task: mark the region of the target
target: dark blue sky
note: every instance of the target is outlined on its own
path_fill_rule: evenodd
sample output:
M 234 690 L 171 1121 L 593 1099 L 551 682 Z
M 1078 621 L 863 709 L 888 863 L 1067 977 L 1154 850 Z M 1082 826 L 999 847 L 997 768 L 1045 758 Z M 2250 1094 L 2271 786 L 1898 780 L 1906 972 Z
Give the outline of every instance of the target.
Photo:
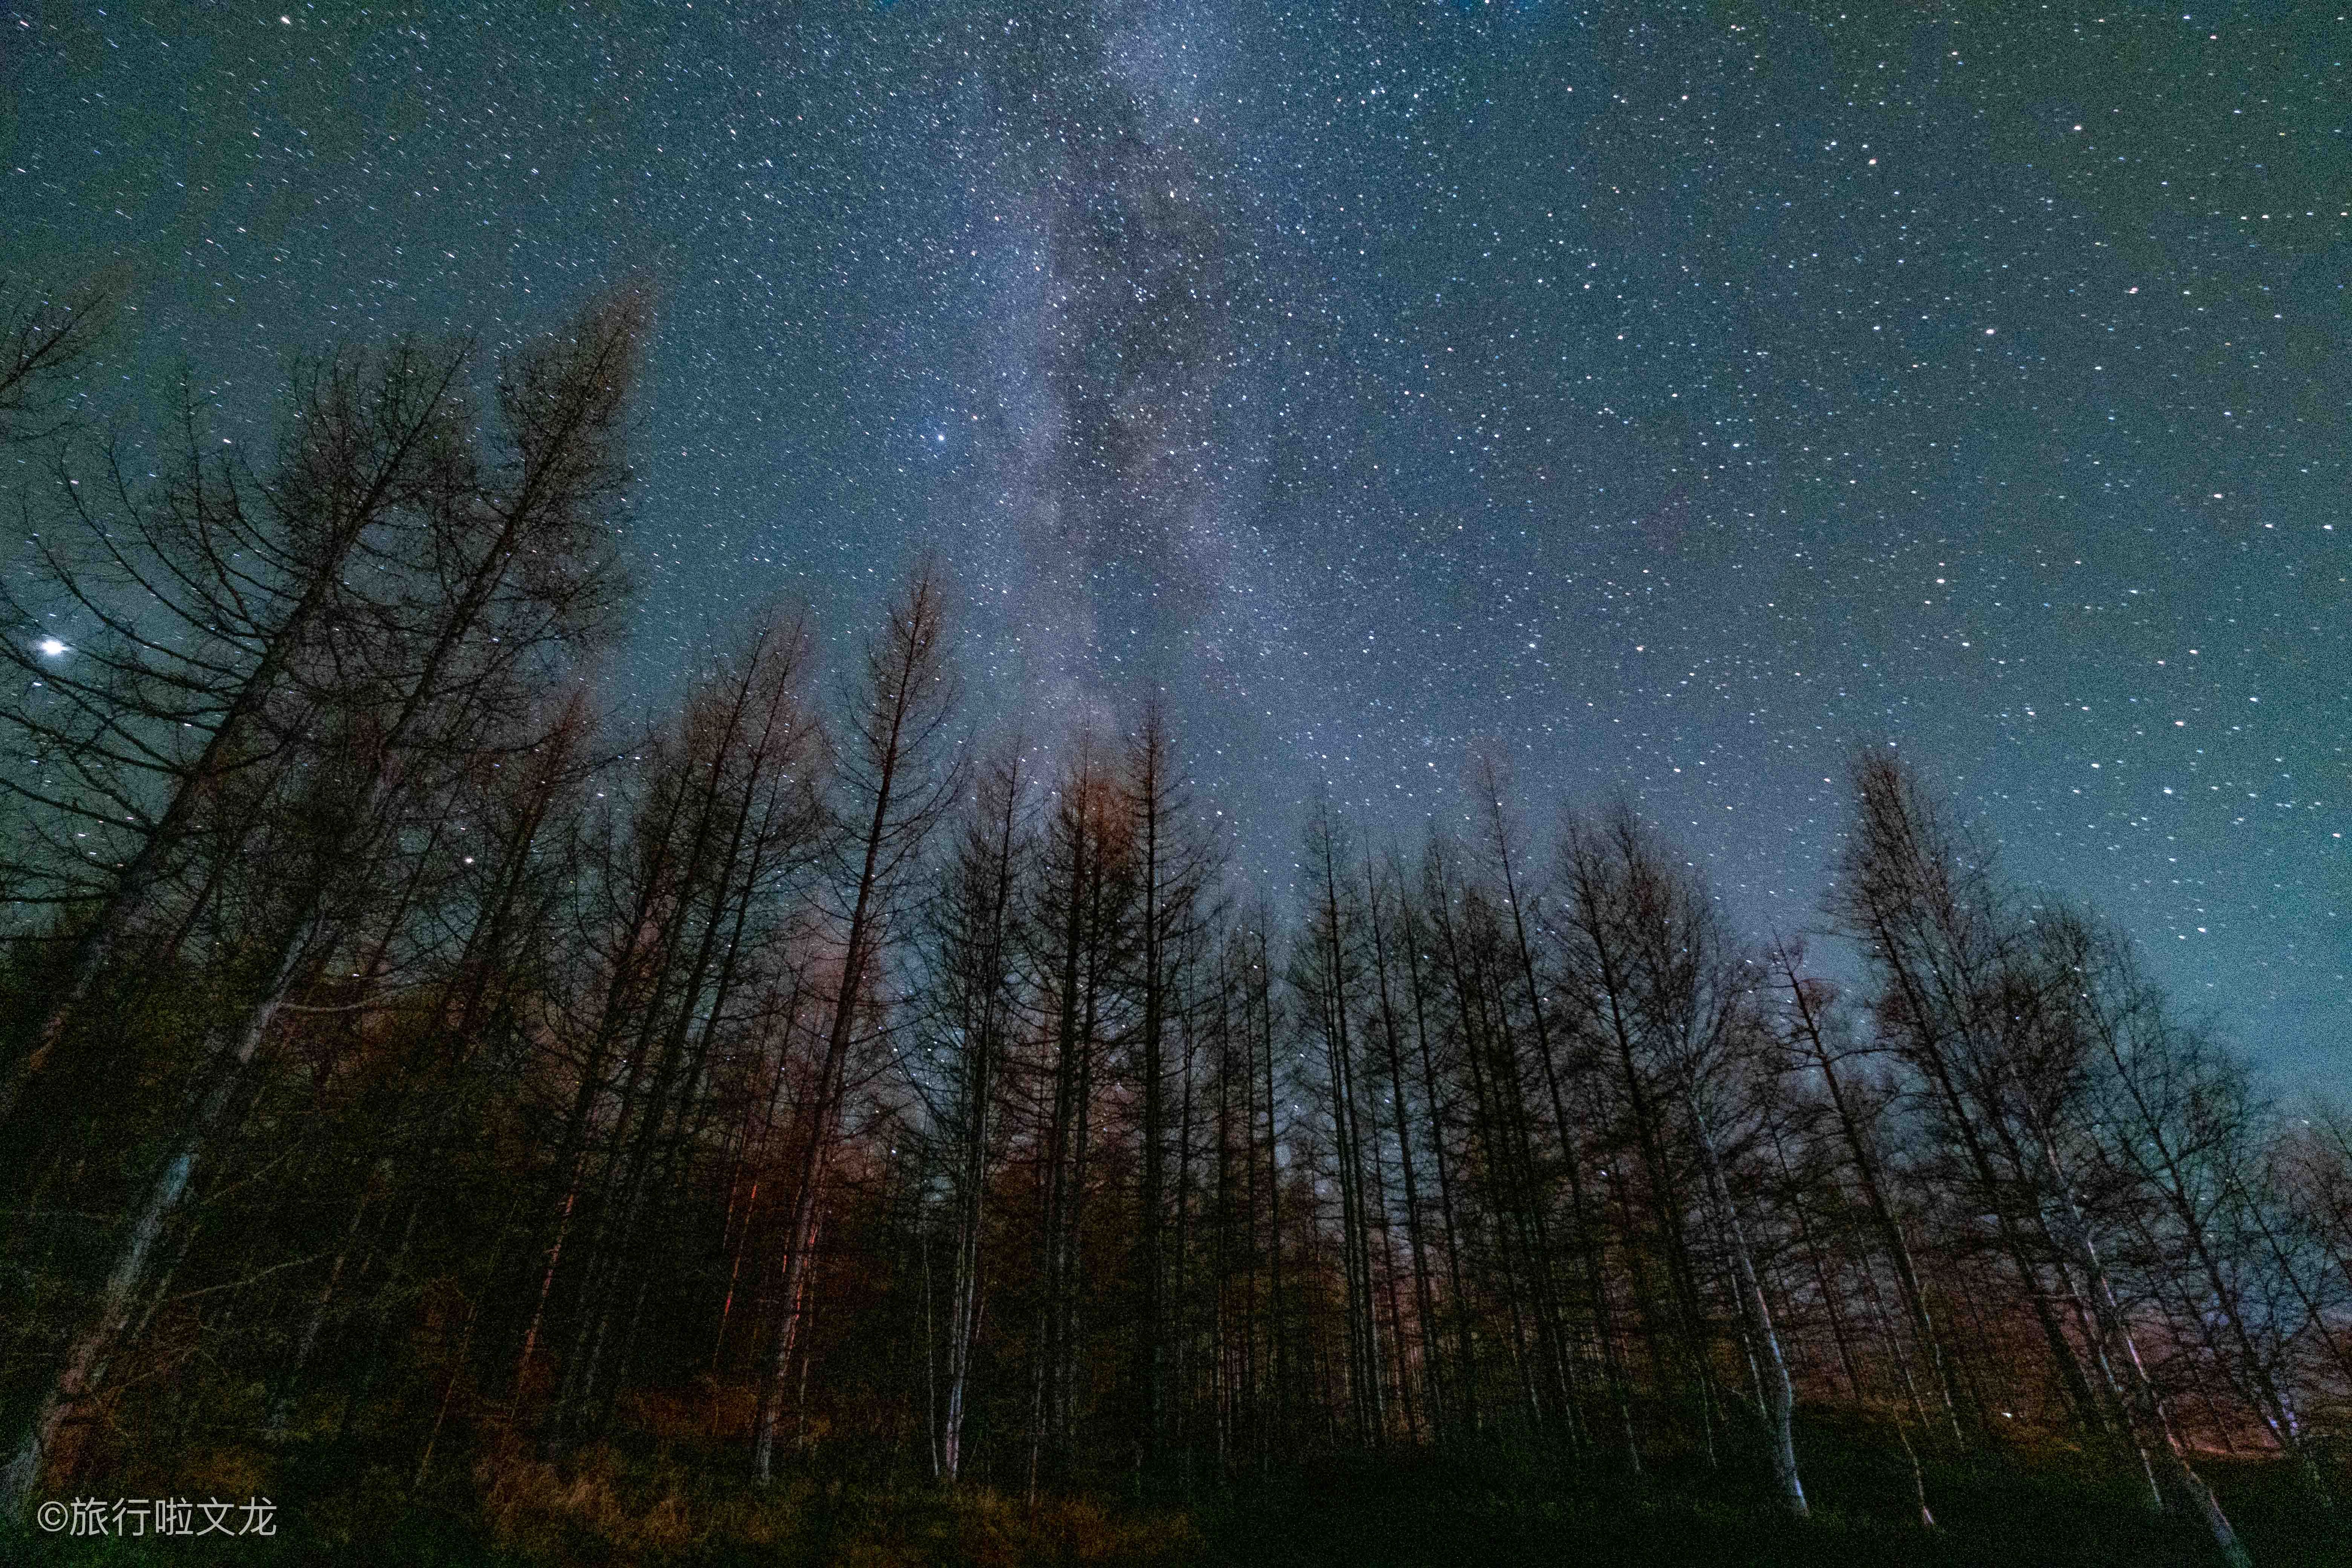
M 2159 975 L 2296 1085 L 2346 1087 L 2352 960 L 2352 485 L 2345 446 L 2352 371 L 2352 24 L 2322 6 L 1265 5 L 1220 2 L 982 8 L 929 5 L 74 5 L 0 0 L 0 271 L 55 282 L 122 268 L 136 306 L 94 395 L 150 396 L 183 359 L 241 438 L 266 435 L 287 355 L 341 337 L 469 327 L 507 341 L 635 271 L 660 292 L 632 548 L 646 581 L 641 634 L 615 685 L 653 695 L 746 605 L 794 593 L 845 637 L 921 541 L 937 541 L 966 589 L 974 689 L 1042 732 L 1167 688 L 1204 784 L 1277 881 L 1318 778 L 1382 831 L 1454 812 L 1465 744 L 1491 736 L 1511 752 L 1534 819 L 1623 790 L 1703 860 L 1747 926 L 1807 924 L 1841 826 L 1840 759 L 1857 740 L 1895 740 L 1996 832 L 2017 877 L 2104 907 L 2139 937 Z

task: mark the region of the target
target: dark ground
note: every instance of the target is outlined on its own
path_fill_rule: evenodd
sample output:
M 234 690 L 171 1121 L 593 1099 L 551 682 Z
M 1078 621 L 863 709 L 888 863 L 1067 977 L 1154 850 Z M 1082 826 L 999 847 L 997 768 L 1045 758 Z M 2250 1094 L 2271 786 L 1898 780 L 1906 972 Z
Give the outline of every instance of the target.
M 242 1498 L 255 1487 L 278 1502 L 274 1539 L 100 1541 L 39 1533 L 0 1535 L 0 1562 L 26 1564 L 334 1563 L 497 1568 L 560 1563 L 719 1565 L 1100 1563 L 1209 1568 L 1362 1568 L 1377 1565 L 1577 1564 L 1801 1565 L 1807 1568 L 2203 1568 L 2220 1559 L 2189 1521 L 2148 1514 L 2124 1480 L 2068 1452 L 1930 1460 L 1926 1481 L 1939 1528 L 1920 1529 L 1901 1450 L 1833 1429 L 1811 1429 L 1803 1444 L 1813 1517 L 1802 1522 L 1780 1515 L 1745 1468 L 1655 1467 L 1643 1479 L 1547 1468 L 1522 1457 L 1460 1453 L 1307 1460 L 1289 1477 L 1245 1489 L 1147 1506 L 1129 1499 L 1063 1499 L 1036 1507 L 979 1487 L 953 1495 L 803 1475 L 761 1494 L 732 1477 L 734 1455 L 597 1448 L 560 1471 L 515 1456 L 477 1455 L 413 1498 L 404 1474 L 323 1447 L 259 1459 L 230 1452 L 191 1464 L 180 1491 Z M 2211 1457 L 2201 1460 L 2259 1568 L 2352 1564 L 2352 1509 L 2320 1510 L 2277 1465 Z M 100 1495 L 148 1495 L 129 1479 L 97 1486 Z

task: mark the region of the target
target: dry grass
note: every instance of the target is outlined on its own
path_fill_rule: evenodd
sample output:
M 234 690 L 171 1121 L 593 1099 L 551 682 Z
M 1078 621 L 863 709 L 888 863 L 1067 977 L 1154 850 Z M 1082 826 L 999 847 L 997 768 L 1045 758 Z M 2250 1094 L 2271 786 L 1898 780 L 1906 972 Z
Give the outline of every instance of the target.
M 1150 1565 L 1184 1563 L 1198 1555 L 1199 1539 L 1189 1519 L 1178 1513 L 1121 1511 L 1086 1498 L 1047 1499 L 1034 1506 L 985 1489 L 880 1494 L 795 1479 L 767 1489 L 713 1479 L 708 1471 L 668 1459 L 634 1460 L 601 1446 L 583 1451 L 562 1467 L 541 1461 L 516 1447 L 492 1451 L 474 1469 L 484 1535 L 499 1549 L 530 1563 L 660 1563 L 676 1561 L 818 1562 L 851 1568 L 899 1568 L 942 1563 L 1003 1568 L 1038 1563 Z
M 691 1478 L 663 1467 L 627 1467 L 610 1447 L 591 1447 L 562 1467 L 537 1459 L 518 1445 L 491 1449 L 475 1466 L 482 1525 L 498 1545 L 532 1561 L 574 1561 L 584 1550 L 626 1562 L 681 1554 L 704 1538 L 712 1523 L 695 1505 Z

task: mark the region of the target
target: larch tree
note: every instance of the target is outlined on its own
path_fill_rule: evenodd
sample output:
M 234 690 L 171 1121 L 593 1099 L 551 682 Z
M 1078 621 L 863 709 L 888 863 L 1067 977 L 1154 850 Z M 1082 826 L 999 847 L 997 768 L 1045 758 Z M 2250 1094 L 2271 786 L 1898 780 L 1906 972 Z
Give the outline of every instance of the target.
M 1139 1394 L 1139 1450 L 1146 1468 L 1158 1470 L 1168 1435 L 1171 1325 L 1171 1207 L 1180 1230 L 1183 1196 L 1170 1190 L 1170 1080 L 1181 1075 L 1180 1063 L 1171 1063 L 1171 1042 L 1180 1032 L 1183 978 L 1200 941 L 1211 885 L 1218 868 L 1215 847 L 1204 840 L 1195 821 L 1165 711 L 1156 697 L 1147 701 L 1126 747 L 1125 782 L 1134 866 L 1135 930 L 1133 947 L 1138 1016 L 1134 1057 L 1140 1100 L 1137 1238 L 1143 1310 L 1137 1339 L 1137 1378 Z M 1175 1131 L 1181 1166 L 1189 1130 L 1180 1120 Z
M 0 1485 L 0 1501 L 15 1509 L 38 1482 L 51 1439 L 99 1378 L 124 1331 L 155 1245 L 288 1001 L 365 926 L 377 887 L 408 847 L 407 813 L 430 820 L 426 803 L 608 629 L 619 602 L 611 521 L 628 476 L 623 446 L 626 405 L 647 321 L 642 297 L 625 294 L 585 310 L 567 333 L 535 342 L 508 363 L 499 394 L 503 451 L 486 457 L 445 420 L 455 363 L 388 384 L 400 395 L 352 396 L 356 468 L 339 437 L 322 449 L 295 439 L 286 496 L 314 487 L 330 500 L 282 505 L 318 525 L 306 549 L 342 563 L 333 578 L 298 574 L 291 603 L 233 688 L 215 731 L 186 766 L 167 770 L 170 803 L 198 796 L 217 738 L 278 694 L 276 681 L 257 679 L 279 647 L 279 670 L 297 675 L 283 802 L 265 825 L 286 876 L 257 900 L 241 963 L 165 1152 L 131 1202 L 107 1283 L 71 1343 Z M 92 929 L 115 933 L 97 947 L 78 942 L 62 995 L 126 933 L 162 879 L 133 879 L 134 848 Z M 345 504 L 402 489 L 408 506 L 371 542 Z M 363 542 L 379 548 L 383 579 L 354 604 L 344 575 Z M 18 1075 L 25 1081 L 71 1014 L 54 1005 Z M 232 554 L 193 591 L 233 596 L 243 568 Z M 437 455 L 418 475 L 406 463 L 421 448 Z M 152 847 L 170 804 L 139 843 Z M 121 729 L 113 710 L 98 710 L 108 733 Z M 393 438 L 373 438 L 386 418 Z
M 2076 1111 L 2085 1044 L 2070 1017 L 2078 991 L 2070 965 L 2050 963 L 2045 936 L 2007 913 L 1986 852 L 1966 849 L 1916 776 L 1888 753 L 1864 752 L 1852 768 L 1859 821 L 1832 893 L 1832 910 L 1870 960 L 1882 987 L 1881 1016 L 1934 1090 L 2001 1226 L 2061 1369 L 2077 1365 L 2017 1234 L 2021 1220 L 2047 1236 L 2066 1272 L 2079 1281 L 2093 1358 L 2113 1412 L 2161 1501 L 2196 1519 L 2231 1563 L 2250 1561 L 2219 1500 L 2189 1463 L 2161 1394 L 2151 1379 L 2118 1295 L 2064 1142 L 2067 1119 Z
M 373 618 L 353 574 L 376 575 L 367 550 L 404 555 L 479 487 L 467 430 L 464 347 L 404 342 L 378 356 L 350 351 L 297 369 L 296 404 L 266 479 L 205 450 L 194 411 L 183 411 L 177 466 L 155 487 L 134 485 L 121 453 L 110 450 L 87 487 L 70 465 L 59 468 L 50 527 L 34 541 L 32 582 L 5 591 L 0 658 L 26 675 L 27 692 L 0 713 L 33 761 L 4 782 L 51 830 L 48 865 L 17 870 L 20 889 L 71 912 L 73 932 L 44 1013 L 0 1089 L 0 1121 L 50 1064 L 101 976 L 120 967 L 134 937 L 155 924 L 207 823 L 234 837 L 332 696 L 316 690 L 350 650 L 351 630 Z
M 1018 953 L 1030 857 L 1031 784 L 1021 743 L 1009 741 L 986 759 L 919 928 L 925 985 L 920 1000 L 919 1068 L 947 1194 L 950 1270 L 942 1386 L 930 1412 L 933 1471 L 951 1483 L 963 1474 L 975 1360 L 988 1292 L 985 1252 L 990 1190 L 1003 1155 L 1004 1080 L 1018 1019 Z
M 897 901 L 933 831 L 961 792 L 962 760 L 954 731 L 961 691 L 947 646 L 948 604 L 937 564 L 927 558 L 911 573 L 863 650 L 834 751 L 832 916 L 839 925 L 838 949 L 813 1096 L 803 1110 L 802 1153 L 791 1178 L 771 1376 L 755 1428 L 752 1472 L 762 1485 L 772 1478 L 783 1387 L 795 1352 L 824 1198 L 824 1186 L 855 1047 L 869 1036 Z

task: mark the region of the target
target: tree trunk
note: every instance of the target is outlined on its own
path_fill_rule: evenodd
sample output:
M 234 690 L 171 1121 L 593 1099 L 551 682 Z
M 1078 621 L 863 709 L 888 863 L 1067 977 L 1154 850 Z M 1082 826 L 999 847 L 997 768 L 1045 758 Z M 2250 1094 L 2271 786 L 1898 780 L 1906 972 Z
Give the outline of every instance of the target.
M 1736 1274 L 1740 1305 L 1751 1342 L 1760 1357 L 1759 1380 L 1762 1387 L 1774 1483 L 1785 1509 L 1798 1517 L 1807 1516 L 1808 1509 L 1797 1465 L 1792 1431 L 1793 1391 L 1766 1297 L 1722 1168 L 1713 1135 L 1693 1091 L 1685 1099 L 1706 1186 L 1719 1215 Z

